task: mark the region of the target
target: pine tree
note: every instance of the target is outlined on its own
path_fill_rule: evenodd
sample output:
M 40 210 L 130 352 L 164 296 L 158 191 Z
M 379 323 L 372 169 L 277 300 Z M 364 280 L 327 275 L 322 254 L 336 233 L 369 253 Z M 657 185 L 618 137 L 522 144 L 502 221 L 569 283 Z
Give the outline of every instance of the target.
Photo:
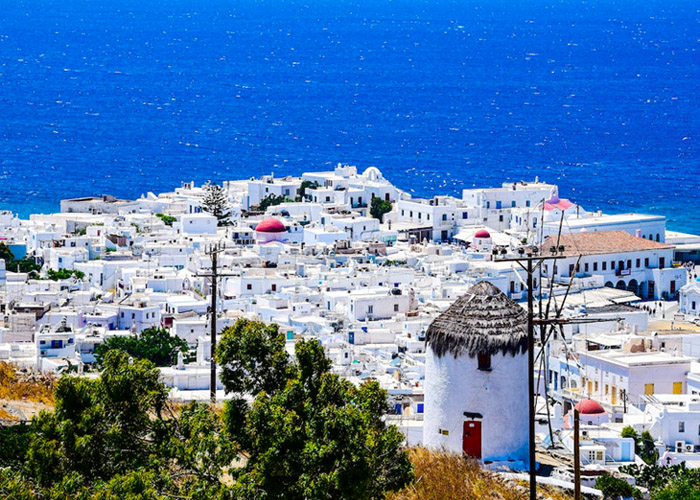
M 231 215 L 229 208 L 228 200 L 225 192 L 223 188 L 217 184 L 209 182 L 204 187 L 205 193 L 201 203 L 204 210 L 217 218 L 219 226 L 224 226 L 230 223 L 229 219 Z

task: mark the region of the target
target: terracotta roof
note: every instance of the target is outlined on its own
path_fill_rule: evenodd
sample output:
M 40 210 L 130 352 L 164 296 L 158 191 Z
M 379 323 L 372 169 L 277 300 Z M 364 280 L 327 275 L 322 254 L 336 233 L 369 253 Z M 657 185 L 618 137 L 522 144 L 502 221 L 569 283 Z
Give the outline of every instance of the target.
M 653 250 L 673 249 L 674 246 L 638 237 L 621 230 L 608 231 L 584 232 L 561 235 L 560 242 L 565 248 L 564 255 L 569 256 L 602 254 Z M 548 254 L 549 250 L 557 241 L 556 236 L 548 236 L 542 247 L 543 253 Z

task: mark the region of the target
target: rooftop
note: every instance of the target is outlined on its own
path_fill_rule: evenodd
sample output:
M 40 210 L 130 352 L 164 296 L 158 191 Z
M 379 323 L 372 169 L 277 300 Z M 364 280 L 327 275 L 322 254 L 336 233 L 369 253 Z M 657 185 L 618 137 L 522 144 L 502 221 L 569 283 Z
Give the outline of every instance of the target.
M 655 250 L 673 249 L 673 246 L 634 236 L 622 230 L 614 230 L 612 231 L 588 232 L 562 234 L 560 238 L 560 245 L 565 246 L 565 256 L 592 255 Z M 556 237 L 548 236 L 542 246 L 545 251 L 551 247 L 556 241 Z

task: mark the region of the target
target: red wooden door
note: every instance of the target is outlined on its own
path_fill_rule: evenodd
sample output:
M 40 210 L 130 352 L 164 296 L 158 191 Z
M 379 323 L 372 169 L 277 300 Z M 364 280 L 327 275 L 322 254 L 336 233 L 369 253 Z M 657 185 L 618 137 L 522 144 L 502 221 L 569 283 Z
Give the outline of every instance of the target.
M 481 429 L 481 421 L 465 421 L 463 428 L 463 453 L 474 458 L 480 459 L 482 456 Z

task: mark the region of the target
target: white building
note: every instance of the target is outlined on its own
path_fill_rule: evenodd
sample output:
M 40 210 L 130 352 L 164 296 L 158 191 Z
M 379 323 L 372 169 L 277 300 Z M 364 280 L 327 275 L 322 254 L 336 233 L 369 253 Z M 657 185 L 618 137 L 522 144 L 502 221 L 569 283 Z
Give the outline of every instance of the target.
M 528 434 L 527 346 L 526 315 L 524 309 L 508 299 L 502 292 L 488 282 L 479 282 L 430 324 L 426 337 L 425 406 L 423 442 L 426 446 L 472 456 L 487 461 L 512 461 L 526 465 L 528 458 Z

